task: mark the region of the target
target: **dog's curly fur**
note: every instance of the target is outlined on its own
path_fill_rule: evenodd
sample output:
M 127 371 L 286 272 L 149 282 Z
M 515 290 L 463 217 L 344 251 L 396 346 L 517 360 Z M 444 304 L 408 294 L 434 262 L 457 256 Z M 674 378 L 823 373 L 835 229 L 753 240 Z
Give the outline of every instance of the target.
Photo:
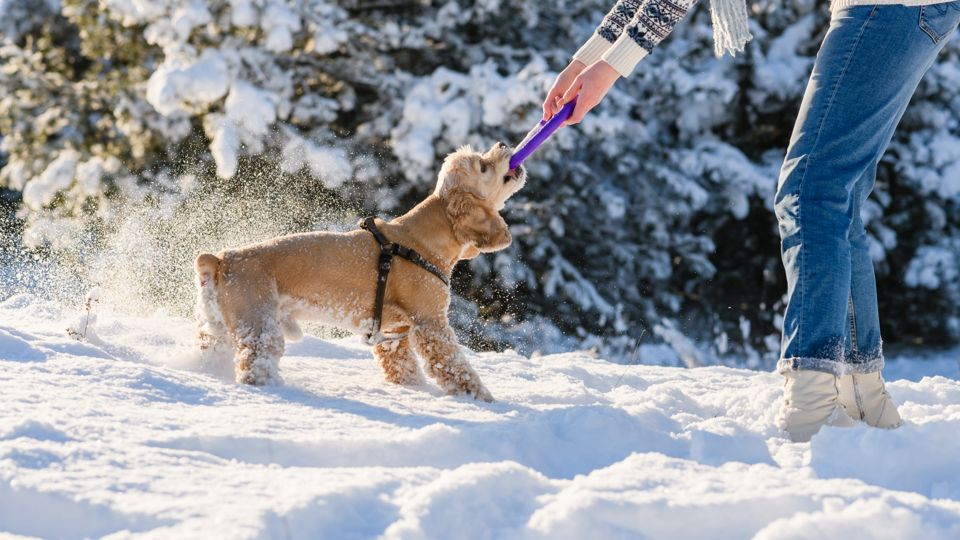
M 311 318 L 358 333 L 369 332 L 372 319 L 379 246 L 367 231 L 358 230 L 346 233 L 316 232 L 290 235 L 212 255 L 202 254 L 196 258 L 198 343 L 201 349 L 208 352 L 233 346 L 236 381 L 251 384 L 265 384 L 279 379 L 278 364 L 286 342 L 302 335 L 296 320 Z M 483 154 L 465 146 L 446 157 L 434 192 L 410 212 L 390 222 L 376 222 L 390 240 L 413 248 L 449 275 L 457 261 L 508 247 L 512 240 L 507 224 L 499 214 L 505 203 L 525 182 L 525 171 L 509 172 L 510 149 L 500 142 Z M 403 339 L 374 346 L 374 354 L 383 369 L 387 381 L 410 386 L 424 382 L 416 356 L 422 357 L 427 371 L 448 394 L 466 393 L 490 402 L 493 398 L 461 351 L 447 316 L 450 299 L 449 289 L 434 276 L 408 261 L 397 259 L 387 282 L 382 327 L 385 333 L 407 334 Z

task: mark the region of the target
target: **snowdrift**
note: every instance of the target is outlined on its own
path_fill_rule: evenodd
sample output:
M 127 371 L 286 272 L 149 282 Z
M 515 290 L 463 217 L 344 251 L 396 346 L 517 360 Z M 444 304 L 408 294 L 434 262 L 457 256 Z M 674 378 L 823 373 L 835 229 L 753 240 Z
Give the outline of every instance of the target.
M 192 321 L 158 314 L 150 318 L 102 317 L 83 342 L 69 338 L 66 331 L 76 313 L 23 294 L 0 303 L 0 532 L 39 537 L 274 538 L 831 538 L 960 538 L 960 384 L 955 360 L 892 362 L 890 390 L 908 424 L 895 431 L 827 428 L 809 444 L 789 444 L 773 426 L 782 383 L 776 374 L 718 367 L 692 369 L 616 364 L 580 352 L 528 358 L 511 352 L 471 354 L 471 361 L 498 400 L 490 405 L 443 395 L 437 387 L 406 388 L 386 384 L 367 349 L 354 340 L 325 341 L 310 337 L 291 346 L 281 365 L 283 385 L 260 389 L 235 385 L 224 366 L 203 365 L 192 349 Z

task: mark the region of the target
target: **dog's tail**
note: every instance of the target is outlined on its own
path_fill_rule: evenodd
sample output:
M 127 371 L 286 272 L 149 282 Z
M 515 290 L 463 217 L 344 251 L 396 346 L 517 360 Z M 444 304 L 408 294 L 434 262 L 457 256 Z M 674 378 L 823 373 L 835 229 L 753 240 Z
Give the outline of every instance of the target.
M 201 349 L 206 349 L 226 333 L 226 328 L 220 308 L 216 286 L 220 277 L 221 260 L 213 254 L 203 253 L 195 259 L 196 283 L 198 292 L 194 315 L 198 325 L 198 341 Z

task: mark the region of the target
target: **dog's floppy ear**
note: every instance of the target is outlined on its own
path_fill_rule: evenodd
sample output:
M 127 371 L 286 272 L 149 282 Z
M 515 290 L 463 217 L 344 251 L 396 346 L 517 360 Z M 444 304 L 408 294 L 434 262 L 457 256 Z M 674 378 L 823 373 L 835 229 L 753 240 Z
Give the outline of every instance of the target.
M 462 249 L 460 256 L 460 260 L 467 260 L 472 259 L 476 257 L 480 254 L 480 250 L 473 244 L 469 244 Z
M 509 246 L 512 242 L 512 238 L 506 223 L 500 215 L 485 204 L 483 200 L 466 190 L 454 188 L 446 192 L 445 196 L 447 213 L 451 221 L 455 237 L 461 245 L 472 244 L 480 252 L 489 252 L 501 250 Z M 468 249 L 464 258 L 472 258 Z
M 469 163 L 468 157 L 475 153 L 469 145 L 465 145 L 446 156 L 442 165 L 435 190 L 435 194 L 439 196 L 444 196 L 449 190 L 460 188 L 464 186 L 469 175 L 468 167 Z

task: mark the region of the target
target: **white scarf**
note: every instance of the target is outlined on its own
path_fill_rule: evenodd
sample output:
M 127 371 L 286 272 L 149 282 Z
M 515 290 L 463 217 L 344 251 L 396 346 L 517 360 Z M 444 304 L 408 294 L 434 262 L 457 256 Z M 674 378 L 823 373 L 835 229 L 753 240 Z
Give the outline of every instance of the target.
M 711 0 L 710 10 L 714 36 L 715 56 L 720 57 L 728 51 L 733 57 L 738 52 L 743 52 L 746 43 L 753 37 L 749 30 L 746 5 L 745 0 Z

